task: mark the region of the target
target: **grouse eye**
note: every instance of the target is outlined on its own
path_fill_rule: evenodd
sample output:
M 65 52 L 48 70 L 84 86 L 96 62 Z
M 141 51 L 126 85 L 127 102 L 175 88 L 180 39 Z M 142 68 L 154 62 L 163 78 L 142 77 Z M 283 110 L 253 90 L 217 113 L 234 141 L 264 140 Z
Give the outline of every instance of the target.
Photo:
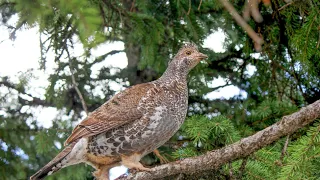
M 191 51 L 187 51 L 186 54 L 187 55 L 191 55 Z

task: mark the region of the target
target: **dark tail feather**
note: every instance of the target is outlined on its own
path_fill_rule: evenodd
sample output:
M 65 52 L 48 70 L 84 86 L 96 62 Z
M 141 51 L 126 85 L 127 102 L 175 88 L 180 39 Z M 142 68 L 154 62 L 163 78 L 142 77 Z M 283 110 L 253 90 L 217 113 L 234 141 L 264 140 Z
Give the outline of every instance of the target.
M 59 163 L 70 153 L 74 146 L 77 142 L 77 141 L 70 143 L 69 145 L 52 160 L 37 172 L 29 178 L 31 179 L 29 180 L 40 180 L 49 175 L 61 169 L 64 164 L 60 164 L 59 166 L 55 166 Z M 47 173 L 51 172 L 50 173 L 50 174 Z

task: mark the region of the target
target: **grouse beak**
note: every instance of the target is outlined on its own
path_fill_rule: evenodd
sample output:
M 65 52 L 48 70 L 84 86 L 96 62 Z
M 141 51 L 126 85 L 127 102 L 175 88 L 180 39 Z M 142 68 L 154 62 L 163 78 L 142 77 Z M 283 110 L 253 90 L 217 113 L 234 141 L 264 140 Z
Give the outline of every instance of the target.
M 198 60 L 200 61 L 204 59 L 208 58 L 208 56 L 202 53 L 198 53 L 197 56 Z

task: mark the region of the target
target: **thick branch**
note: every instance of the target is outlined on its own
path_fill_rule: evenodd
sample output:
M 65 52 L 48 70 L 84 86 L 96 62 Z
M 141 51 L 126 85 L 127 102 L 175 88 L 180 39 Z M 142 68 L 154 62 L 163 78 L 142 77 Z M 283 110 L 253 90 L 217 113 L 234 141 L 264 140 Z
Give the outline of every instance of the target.
M 228 162 L 241 158 L 243 158 L 268 145 L 286 135 L 291 134 L 296 131 L 300 128 L 305 126 L 316 119 L 316 118 L 320 118 L 320 99 L 312 104 L 309 105 L 290 115 L 284 116 L 282 120 L 251 136 L 244 138 L 239 141 L 235 143 L 220 149 L 212 151 L 200 156 L 189 158 L 182 160 L 159 166 L 152 168 L 152 172 L 139 172 L 135 174 L 131 174 L 127 177 L 121 178 L 122 179 L 133 179 L 137 180 L 150 179 L 156 179 L 165 177 L 181 173 L 188 174 L 192 174 L 200 171 L 204 171 L 212 169 L 218 169 L 222 165 Z

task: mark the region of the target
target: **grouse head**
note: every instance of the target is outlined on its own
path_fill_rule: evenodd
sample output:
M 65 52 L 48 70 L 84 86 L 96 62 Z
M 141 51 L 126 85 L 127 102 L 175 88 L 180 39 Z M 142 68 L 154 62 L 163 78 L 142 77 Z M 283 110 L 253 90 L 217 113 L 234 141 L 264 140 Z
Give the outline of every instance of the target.
M 173 63 L 175 63 L 178 69 L 183 70 L 185 69 L 188 72 L 192 69 L 202 60 L 208 58 L 208 56 L 204 54 L 199 52 L 198 48 L 195 44 L 191 43 L 187 43 L 180 49 L 170 64 Z

